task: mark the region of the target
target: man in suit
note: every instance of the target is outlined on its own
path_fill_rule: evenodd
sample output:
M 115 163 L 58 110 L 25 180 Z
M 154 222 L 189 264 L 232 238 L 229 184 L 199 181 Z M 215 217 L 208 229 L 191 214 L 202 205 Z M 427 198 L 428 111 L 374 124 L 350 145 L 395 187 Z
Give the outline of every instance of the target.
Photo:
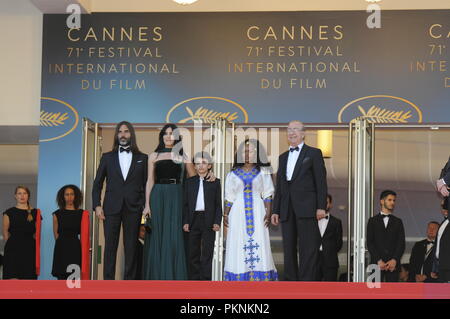
M 292 121 L 288 124 L 287 131 L 288 141 L 290 146 L 289 150 L 280 155 L 277 176 L 276 188 L 272 218 L 272 225 L 278 225 L 281 221 L 284 256 L 284 279 L 290 281 L 314 281 L 317 277 L 318 256 L 321 237 L 318 226 L 318 221 L 326 216 L 326 198 L 327 192 L 326 171 L 321 150 L 304 144 L 305 130 L 303 123 L 296 121 Z
M 216 178 L 213 182 L 204 182 L 212 166 L 212 159 L 208 153 L 204 152 L 199 152 L 194 156 L 193 161 L 198 175 L 192 177 L 187 179 L 185 184 L 183 206 L 183 230 L 189 234 L 188 239 L 188 259 L 189 279 L 194 280 L 211 280 L 212 274 L 212 262 L 216 232 L 220 230 L 220 226 L 222 218 L 222 212 L 221 189 L 220 179 Z
M 412 249 L 410 257 L 410 268 L 409 281 L 416 282 L 435 282 L 436 280 L 431 277 L 432 266 L 433 260 L 433 256 L 432 252 L 435 245 L 435 241 L 438 229 L 440 225 L 438 222 L 433 221 L 428 223 L 427 230 L 427 238 L 423 240 L 416 242 Z
M 386 282 L 398 282 L 399 276 L 401 258 L 405 249 L 405 234 L 403 224 L 401 219 L 393 215 L 397 194 L 391 190 L 384 190 L 380 196 L 381 213 L 374 216 L 369 219 L 367 227 L 367 245 L 370 255 L 372 264 L 377 264 L 381 272 L 381 281 Z
M 449 191 L 450 179 L 450 156 L 449 159 L 442 170 L 441 171 L 439 178 L 436 183 L 436 187 L 437 189 L 441 194 L 444 198 L 444 201 L 448 203 L 445 204 L 448 205 L 449 195 L 450 195 Z
M 123 225 L 123 237 L 125 256 L 124 280 L 133 280 L 136 276 L 137 267 L 136 254 L 138 236 L 142 213 L 145 202 L 145 186 L 147 179 L 148 156 L 140 152 L 137 146 L 135 132 L 131 123 L 123 121 L 116 126 L 113 150 L 102 155 L 93 186 L 92 194 L 94 207 L 97 217 L 103 221 L 105 241 L 104 260 L 104 280 L 115 280 L 116 257 L 121 225 Z M 102 207 L 101 200 L 101 192 L 106 178 L 106 191 Z
M 441 223 L 437 233 L 436 243 L 433 253 L 433 261 L 432 272 L 431 276 L 439 282 L 446 283 L 450 282 L 450 229 L 448 217 L 448 201 L 444 201 L 441 212 L 444 218 L 443 222 Z
M 331 215 L 330 213 L 332 206 L 332 196 L 328 193 L 327 200 L 326 217 L 319 220 L 318 224 L 321 237 L 321 241 L 319 251 L 318 281 L 337 281 L 337 274 L 339 266 L 338 253 L 341 248 L 343 243 L 342 236 L 342 225 L 341 220 Z

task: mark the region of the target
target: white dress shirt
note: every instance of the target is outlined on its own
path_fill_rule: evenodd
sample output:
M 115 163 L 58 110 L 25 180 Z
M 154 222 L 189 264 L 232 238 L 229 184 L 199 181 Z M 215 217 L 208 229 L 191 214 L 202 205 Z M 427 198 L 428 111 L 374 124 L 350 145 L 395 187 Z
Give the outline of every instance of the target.
M 129 152 L 120 152 L 120 147 L 118 152 L 120 166 L 122 174 L 124 180 L 126 180 L 131 164 L 133 155 L 131 151 Z
M 318 224 L 320 232 L 321 237 L 323 238 L 325 232 L 329 221 L 330 215 L 329 213 L 327 214 L 328 218 L 323 218 L 318 221 Z M 320 251 L 324 250 L 323 249 L 322 244 L 320 247 Z
M 383 221 L 385 226 L 385 228 L 387 228 L 390 217 L 383 217 Z M 383 215 L 389 215 L 391 214 L 386 214 L 382 212 L 379 212 Z
M 289 149 L 289 153 L 288 157 L 286 175 L 287 181 L 290 181 L 292 177 L 298 158 L 304 144 L 304 142 L 302 142 L 302 143 L 298 145 L 299 149 L 298 151 L 292 151 L 292 153 Z
M 205 210 L 204 195 L 203 182 L 203 178 L 201 177 L 199 177 L 199 187 L 197 199 L 196 206 L 196 211 L 203 211 Z
M 436 240 L 437 245 L 436 248 L 436 258 L 440 259 L 439 258 L 440 240 L 441 240 L 442 234 L 443 234 L 445 230 L 448 225 L 449 221 L 447 218 L 441 225 L 439 229 L 438 234 Z

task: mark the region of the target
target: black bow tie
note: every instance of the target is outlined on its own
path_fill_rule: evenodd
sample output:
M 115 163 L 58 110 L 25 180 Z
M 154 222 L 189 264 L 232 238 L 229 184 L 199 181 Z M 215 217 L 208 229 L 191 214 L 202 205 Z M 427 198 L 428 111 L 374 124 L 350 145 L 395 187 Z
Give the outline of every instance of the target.
M 427 240 L 427 245 L 432 244 L 434 244 L 434 241 L 431 241 Z
M 329 215 L 328 215 L 324 217 L 325 219 L 329 219 Z
M 289 148 L 290 152 L 296 151 L 299 151 L 299 147 L 297 146 L 298 147 L 293 148 L 295 147 L 291 147 L 290 150 Z
M 448 216 L 444 216 L 444 221 L 448 219 Z
M 390 218 L 390 214 L 379 214 L 384 218 Z
M 119 152 L 120 150 L 120 153 L 124 152 L 124 151 L 128 153 L 130 153 L 130 149 L 128 148 L 120 147 Z

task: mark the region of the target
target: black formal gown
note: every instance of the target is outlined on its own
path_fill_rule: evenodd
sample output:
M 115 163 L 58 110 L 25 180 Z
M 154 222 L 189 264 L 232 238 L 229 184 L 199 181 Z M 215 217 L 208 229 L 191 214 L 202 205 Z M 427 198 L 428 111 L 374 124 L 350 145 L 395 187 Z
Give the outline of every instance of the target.
M 81 231 L 81 222 L 83 210 L 67 210 L 58 210 L 53 213 L 57 218 L 58 222 L 58 233 L 59 235 L 55 243 L 53 262 L 52 275 L 59 279 L 66 279 L 70 273 L 67 273 L 67 265 L 76 264 L 81 268 L 81 243 L 79 238 Z
M 4 212 L 3 214 L 8 216 L 10 224 L 9 229 L 10 236 L 5 245 L 4 252 L 3 279 L 37 279 L 36 268 L 36 242 L 34 237 L 36 230 L 36 223 L 37 210 L 32 208 L 31 213 L 33 218 L 32 222 L 27 220 L 29 214 L 27 210 L 12 207 Z

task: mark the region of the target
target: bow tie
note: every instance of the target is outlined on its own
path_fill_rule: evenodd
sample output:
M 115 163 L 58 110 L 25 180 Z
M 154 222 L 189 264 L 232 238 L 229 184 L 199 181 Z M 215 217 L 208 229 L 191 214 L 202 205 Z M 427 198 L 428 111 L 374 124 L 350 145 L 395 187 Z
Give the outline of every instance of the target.
M 128 153 L 130 153 L 130 149 L 128 148 L 120 147 L 119 152 L 120 150 L 120 153 L 124 152 L 124 151 Z
M 448 216 L 444 216 L 444 221 L 448 219 Z
M 390 214 L 379 214 L 384 218 L 390 218 Z
M 329 215 L 327 215 L 323 218 L 325 219 L 329 219 Z
M 289 148 L 290 152 L 296 151 L 299 151 L 299 147 L 297 146 L 298 147 L 293 148 L 295 147 L 291 147 L 290 150 Z
M 431 241 L 427 240 L 427 245 L 432 244 L 434 244 L 434 241 Z

